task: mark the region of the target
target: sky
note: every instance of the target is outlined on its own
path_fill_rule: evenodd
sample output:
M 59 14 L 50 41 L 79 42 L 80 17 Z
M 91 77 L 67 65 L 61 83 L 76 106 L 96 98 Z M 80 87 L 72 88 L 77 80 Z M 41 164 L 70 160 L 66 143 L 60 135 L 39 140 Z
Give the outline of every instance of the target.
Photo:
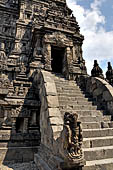
M 67 0 L 68 7 L 72 9 L 73 13 L 76 18 L 77 22 L 78 22 L 81 29 L 80 30 L 81 34 L 83 34 L 85 39 L 83 45 L 83 58 L 85 59 L 88 72 L 88 74 L 91 74 L 91 69 L 93 68 L 94 60 L 97 59 L 100 66 L 103 69 L 104 75 L 107 70 L 107 63 L 110 61 L 113 67 L 113 0 Z

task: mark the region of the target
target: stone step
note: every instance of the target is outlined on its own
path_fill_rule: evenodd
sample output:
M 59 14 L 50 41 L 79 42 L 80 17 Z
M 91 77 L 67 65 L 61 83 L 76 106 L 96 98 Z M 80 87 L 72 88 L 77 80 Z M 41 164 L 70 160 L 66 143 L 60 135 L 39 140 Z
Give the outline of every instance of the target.
M 59 77 L 55 78 L 54 79 L 55 83 L 60 84 L 65 83 L 63 84 L 67 84 L 71 83 L 76 84 L 74 81 L 72 82 L 63 78 L 57 78 Z
M 57 89 L 62 89 L 66 90 L 64 89 L 69 90 L 77 90 L 78 89 L 80 91 L 84 91 L 80 89 L 77 85 L 69 84 L 63 84 L 65 83 L 59 84 L 55 83 Z
M 80 91 L 76 89 L 77 90 L 74 90 L 70 89 L 72 90 L 66 89 L 60 89 L 62 88 L 58 89 L 57 90 L 59 96 L 61 93 L 69 95 L 69 94 L 73 94 L 75 98 L 76 96 L 77 95 L 81 95 L 85 97 L 85 95 Z
M 100 122 L 102 120 L 102 116 L 79 116 L 79 119 L 78 120 L 82 122 Z
M 61 99 L 68 100 L 68 98 L 72 98 L 72 100 L 79 98 L 85 98 L 84 94 L 80 93 L 82 92 L 77 91 L 75 94 L 75 92 L 71 93 L 63 92 L 59 92 L 57 93 L 59 98 L 59 99 L 63 100 Z
M 93 101 L 93 98 L 88 94 L 84 94 L 78 91 L 77 92 L 73 92 L 69 91 L 70 92 L 66 92 L 60 91 L 62 92 L 58 92 L 58 96 L 59 96 L 63 97 L 61 96 L 66 97 L 73 97 L 80 98 L 78 97 L 83 98 L 87 98 L 87 100 Z
M 62 95 L 61 93 L 59 94 L 58 95 L 59 100 L 65 100 L 65 101 L 70 100 L 74 101 L 77 100 L 83 100 L 88 101 L 88 98 L 84 98 L 84 96 L 83 94 L 80 98 L 78 95 L 78 92 L 75 96 L 73 95 L 74 96 L 69 95 L 71 96 L 64 94 L 66 95 Z M 77 96 L 76 97 L 76 95 L 77 95 Z M 91 100 L 90 99 L 90 101 L 91 101 Z
M 113 168 L 113 158 L 108 158 L 110 159 L 103 159 L 99 160 L 87 161 L 85 167 L 82 168 L 82 170 L 112 170 Z
M 16 79 L 17 78 L 27 78 L 26 74 L 21 74 L 17 75 Z
M 70 81 L 66 79 L 65 78 L 62 74 L 58 73 L 51 73 L 52 77 L 53 75 L 55 80 L 60 79 L 67 81 Z
M 56 83 L 56 90 L 57 88 L 59 102 L 62 115 L 63 116 L 65 112 L 77 112 L 79 116 L 79 121 L 83 122 L 82 123 L 83 133 L 83 137 L 85 137 L 83 142 L 84 154 L 85 152 L 86 166 L 82 169 L 85 170 L 97 170 L 97 169 L 101 170 L 105 169 L 104 164 L 108 169 L 105 170 L 112 170 L 113 163 L 113 159 L 111 160 L 113 153 L 113 128 L 111 120 L 111 116 L 107 115 L 103 116 L 101 115 L 105 113 L 105 111 L 101 111 L 97 110 L 97 106 L 93 105 L 93 98 L 88 94 L 84 94 L 84 93 L 74 81 L 71 85 L 71 83 L 67 81 L 63 80 L 64 81 L 57 79 L 55 83 Z M 96 164 L 94 163 L 98 161 L 98 167 L 94 165 Z M 103 124 L 104 128 L 100 128 Z M 93 162 L 92 160 L 95 160 L 95 157 L 97 160 Z M 103 163 L 104 159 L 106 163 Z M 112 169 L 109 169 L 109 165 L 110 167 Z M 103 167 L 100 169 L 98 168 Z M 108 158 L 110 159 L 105 159 Z
M 84 110 L 79 110 L 71 108 L 70 110 L 70 108 L 66 109 L 65 108 L 60 110 L 63 116 L 65 113 L 66 112 L 70 112 L 75 113 L 75 111 L 78 115 L 79 116 L 92 116 L 90 117 L 95 116 L 102 116 L 102 112 L 98 110 L 86 110 L 88 109 Z
M 76 101 L 68 100 L 64 101 L 66 100 L 59 100 L 59 104 L 62 106 L 63 105 L 68 105 L 66 104 L 71 105 L 79 105 L 77 106 L 81 105 L 85 105 L 86 107 L 86 105 L 91 106 L 93 106 L 92 102 L 84 101 L 80 101 L 74 100 Z M 97 107 L 97 106 L 96 105 L 96 107 Z
M 55 83 L 57 89 L 62 89 L 66 90 L 64 89 L 69 90 L 80 90 L 81 92 L 81 90 L 78 86 L 70 84 L 66 84 L 62 83 L 61 85 Z
M 26 77 L 16 77 L 16 81 L 22 81 L 20 80 L 24 81 L 28 81 L 28 78 Z
M 57 83 L 64 83 L 62 82 L 67 83 L 72 83 L 76 84 L 76 82 L 74 81 L 70 81 L 62 77 L 54 77 L 54 81 Z
M 70 88 L 68 89 L 74 88 L 82 90 L 78 87 L 80 86 L 75 85 L 77 84 L 71 83 L 62 83 L 58 84 L 60 83 L 55 83 L 56 87 L 68 88 L 66 89 Z
M 85 94 L 84 94 L 78 90 L 65 90 L 59 89 L 58 91 L 57 89 L 58 96 L 69 97 L 74 97 L 78 96 L 79 98 L 79 95 L 83 97 L 85 97 Z
M 60 109 L 67 109 L 65 110 L 69 109 L 80 110 L 95 110 L 96 111 L 97 110 L 97 106 L 91 106 L 87 104 L 88 105 L 76 105 L 72 103 L 72 104 L 67 103 L 69 104 L 67 104 L 59 103 L 60 107 Z
M 78 100 L 83 101 L 93 101 L 93 99 L 91 98 L 85 98 L 84 95 L 80 96 L 77 94 L 72 94 L 62 93 L 58 93 L 58 96 L 59 100 L 62 99 L 67 99 L 68 101 L 68 98 L 72 98 L 72 100 L 77 100 L 80 101 Z
M 81 90 L 77 85 L 73 84 L 66 83 L 68 84 L 63 83 L 59 84 L 55 83 L 56 87 L 57 88 L 70 89 L 68 90 L 75 89 L 75 90 L 78 89 L 81 91 Z
M 101 124 L 98 122 L 84 122 L 86 123 L 82 122 L 82 129 L 96 129 L 101 128 Z
M 95 160 L 96 157 L 96 160 L 103 159 L 112 158 L 113 156 L 113 146 L 103 146 L 105 147 L 101 147 L 87 148 L 83 148 L 84 154 L 84 156 L 87 162 L 88 161 Z
M 54 80 L 55 82 L 68 82 L 68 83 L 73 83 L 76 84 L 76 82 L 74 80 L 68 80 L 61 76 L 61 77 L 58 76 L 54 76 Z M 59 80 L 61 80 L 59 81 Z M 60 78 L 60 79 L 59 79 Z
M 78 91 L 76 93 L 74 92 L 71 93 L 67 92 L 58 92 L 58 96 L 61 97 L 73 97 L 80 98 L 78 97 L 83 98 L 85 98 L 85 95 Z
M 83 141 L 83 148 L 91 148 L 96 147 L 109 146 L 113 145 L 113 136 L 104 136 L 106 137 L 102 137 L 88 138 L 84 138 Z
M 96 116 L 79 116 L 79 121 L 84 122 L 100 122 L 105 121 L 105 122 L 109 121 L 110 123 L 111 119 L 111 116 L 101 116 L 103 115 L 99 116 L 98 115 Z
M 98 129 L 83 129 L 83 138 L 87 138 L 98 137 L 113 136 L 113 128 L 103 128 L 105 129 L 100 128 Z

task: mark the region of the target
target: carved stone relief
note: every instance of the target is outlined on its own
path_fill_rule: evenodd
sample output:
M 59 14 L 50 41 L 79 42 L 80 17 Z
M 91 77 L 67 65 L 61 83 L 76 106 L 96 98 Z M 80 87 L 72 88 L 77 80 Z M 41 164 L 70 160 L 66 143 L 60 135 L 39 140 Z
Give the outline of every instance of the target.
M 61 47 L 62 46 L 73 46 L 73 41 L 70 39 L 66 37 L 66 35 L 60 32 L 55 32 L 51 34 L 46 34 L 43 39 L 44 44 L 45 43 L 49 43 L 54 44 Z
M 80 124 L 80 122 L 78 122 L 78 117 L 77 113 L 72 113 L 66 112 L 64 116 L 64 132 L 63 136 L 64 138 L 63 143 L 64 141 L 63 145 L 64 151 L 64 157 L 68 157 L 66 158 L 72 161 L 79 159 L 82 159 L 83 158 L 82 145 L 82 132 Z
M 19 106 L 21 107 L 13 108 L 12 107 L 11 116 L 12 117 L 27 117 L 25 116 L 29 117 L 30 115 L 30 113 L 28 109 L 27 108 L 23 108 L 23 106 Z

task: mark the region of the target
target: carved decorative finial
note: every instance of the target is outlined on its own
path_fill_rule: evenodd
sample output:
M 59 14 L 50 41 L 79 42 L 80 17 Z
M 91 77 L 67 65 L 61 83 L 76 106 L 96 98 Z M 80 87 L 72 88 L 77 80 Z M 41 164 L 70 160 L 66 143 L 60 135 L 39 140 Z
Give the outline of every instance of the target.
M 76 113 L 72 113 L 66 112 L 64 116 L 64 120 L 65 134 L 65 140 L 64 149 L 66 154 L 67 152 L 67 158 L 71 161 L 79 160 L 83 159 L 82 144 L 82 130 L 80 124 L 80 122 L 78 120 L 78 114 Z
M 108 69 L 106 73 L 106 78 L 108 82 L 112 85 L 113 85 L 113 70 L 110 62 L 108 62 Z
M 91 72 L 91 76 L 93 77 L 97 77 L 104 78 L 102 69 L 100 68 L 98 63 L 97 60 L 94 60 L 94 66 Z

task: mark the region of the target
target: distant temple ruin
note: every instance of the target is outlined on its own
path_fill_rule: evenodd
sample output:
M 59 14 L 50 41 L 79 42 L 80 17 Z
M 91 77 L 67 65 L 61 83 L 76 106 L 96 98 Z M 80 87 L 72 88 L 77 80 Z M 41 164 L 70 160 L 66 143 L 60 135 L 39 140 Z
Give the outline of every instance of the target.
M 68 7 L 65 0 L 0 0 L 0 164 L 17 163 L 34 161 L 38 170 L 97 170 L 98 166 L 103 170 L 103 166 L 107 170 L 112 170 L 113 162 L 113 125 L 112 121 L 113 109 L 113 94 L 112 90 L 113 80 L 113 73 L 112 66 L 108 62 L 108 70 L 106 74 L 106 80 L 104 80 L 103 72 L 95 59 L 94 67 L 91 72 L 92 76 L 87 75 L 87 71 L 82 54 L 82 46 L 84 38 L 80 33 L 80 28 L 72 12 Z M 96 159 L 98 163 L 95 163 Z M 106 154 L 104 155 L 104 150 Z

